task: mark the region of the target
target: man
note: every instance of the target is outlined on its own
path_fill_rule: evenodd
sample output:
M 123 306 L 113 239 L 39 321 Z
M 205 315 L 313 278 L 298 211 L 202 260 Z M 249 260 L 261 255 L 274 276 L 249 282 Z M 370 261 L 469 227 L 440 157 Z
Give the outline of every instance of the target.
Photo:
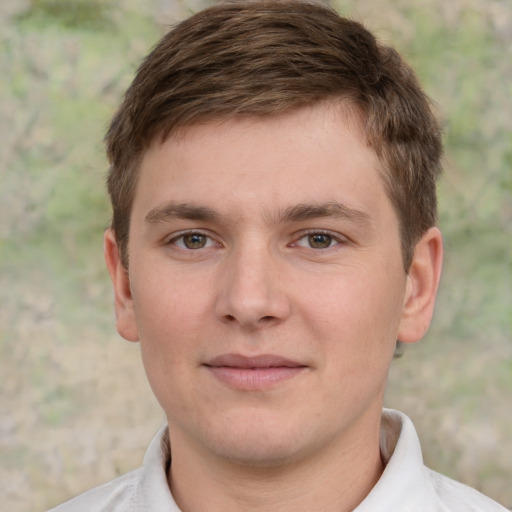
M 412 72 L 393 49 L 381 45 L 360 25 L 319 4 L 267 1 L 218 5 L 194 15 L 169 32 L 143 62 L 105 138 L 111 166 L 108 183 L 113 209 L 112 227 L 105 234 L 105 257 L 114 288 L 118 332 L 129 341 L 139 341 L 147 376 L 169 422 L 150 445 L 142 468 L 59 506 L 58 511 L 355 511 L 496 511 L 505 509 L 473 490 L 423 467 L 417 436 L 409 419 L 398 411 L 382 411 L 384 389 L 396 342 L 412 343 L 420 339 L 429 327 L 441 270 L 442 240 L 436 225 L 436 179 L 440 171 L 441 146 L 439 126 Z

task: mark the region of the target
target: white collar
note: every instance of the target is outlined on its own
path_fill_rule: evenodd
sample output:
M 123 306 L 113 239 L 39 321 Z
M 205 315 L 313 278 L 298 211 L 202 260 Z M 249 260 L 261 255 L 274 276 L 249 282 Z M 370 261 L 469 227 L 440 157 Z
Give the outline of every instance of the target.
M 384 408 L 381 421 L 380 444 L 381 454 L 386 466 L 378 482 L 359 506 L 352 512 L 447 512 L 452 511 L 463 512 L 506 512 L 506 509 L 473 489 L 434 472 L 424 466 L 419 439 L 411 420 L 402 412 Z M 170 451 L 167 427 L 162 427 L 148 448 L 140 476 L 133 489 L 135 499 L 131 502 L 136 505 L 133 510 L 150 510 L 156 512 L 181 512 L 175 502 L 168 487 L 167 472 L 170 461 Z

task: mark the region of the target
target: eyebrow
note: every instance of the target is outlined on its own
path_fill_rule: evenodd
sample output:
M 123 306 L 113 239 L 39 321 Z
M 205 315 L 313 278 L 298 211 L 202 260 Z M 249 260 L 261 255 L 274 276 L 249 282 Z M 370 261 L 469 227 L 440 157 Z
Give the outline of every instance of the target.
M 278 215 L 278 222 L 298 222 L 318 218 L 323 218 L 327 217 L 345 219 L 361 225 L 371 225 L 371 217 L 365 212 L 342 203 L 336 202 L 329 202 L 321 204 L 300 204 L 286 209 Z
M 345 219 L 360 225 L 370 226 L 372 222 L 370 216 L 365 212 L 354 208 L 342 203 L 334 201 L 320 204 L 300 204 L 289 207 L 270 216 L 270 220 L 277 223 L 285 223 L 298 222 L 320 218 L 334 218 Z M 211 222 L 220 222 L 224 217 L 213 209 L 208 207 L 195 205 L 187 203 L 176 203 L 171 201 L 158 206 L 149 211 L 145 217 L 145 222 L 150 225 L 155 225 L 177 219 Z
M 208 221 L 212 222 L 218 220 L 219 216 L 213 209 L 206 207 L 193 205 L 186 203 L 179 203 L 169 202 L 156 207 L 148 212 L 145 217 L 145 222 L 150 225 L 154 225 L 166 222 L 175 219 L 182 219 L 198 221 Z

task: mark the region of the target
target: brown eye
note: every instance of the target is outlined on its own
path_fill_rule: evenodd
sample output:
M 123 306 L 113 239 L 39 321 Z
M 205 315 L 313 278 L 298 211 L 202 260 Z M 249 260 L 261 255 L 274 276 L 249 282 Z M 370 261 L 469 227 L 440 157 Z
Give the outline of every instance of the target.
M 322 249 L 330 247 L 334 239 L 329 235 L 325 234 L 312 234 L 308 236 L 308 243 L 311 248 Z
M 200 249 L 206 246 L 207 242 L 207 236 L 197 233 L 185 235 L 183 237 L 183 243 L 186 248 L 191 249 Z

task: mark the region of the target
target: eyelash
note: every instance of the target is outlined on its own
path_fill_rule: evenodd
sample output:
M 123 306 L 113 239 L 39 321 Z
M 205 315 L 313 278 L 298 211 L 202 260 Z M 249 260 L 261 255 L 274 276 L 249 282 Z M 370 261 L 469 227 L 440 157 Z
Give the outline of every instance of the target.
M 316 230 L 312 230 L 301 233 L 300 237 L 297 238 L 295 242 L 291 243 L 293 247 L 299 245 L 298 242 L 309 237 L 316 236 L 322 236 L 329 237 L 332 243 L 327 247 L 323 248 L 305 247 L 308 249 L 319 251 L 330 249 L 335 246 L 340 245 L 347 243 L 347 240 L 337 234 L 333 233 L 329 231 Z
M 339 236 L 329 231 L 311 230 L 311 231 L 304 232 L 289 245 L 292 247 L 296 246 L 317 251 L 321 251 L 329 249 L 337 245 L 344 245 L 347 241 Z M 193 251 L 209 247 L 216 241 L 207 233 L 200 230 L 194 230 L 192 231 L 185 231 L 177 234 L 167 241 L 167 245 L 174 245 L 184 250 Z M 299 244 L 299 242 L 309 237 L 313 237 L 315 236 L 321 236 L 328 237 L 330 240 L 328 247 L 306 247 Z M 183 241 L 183 245 L 185 245 L 184 241 L 186 237 L 195 237 L 194 236 L 205 237 L 205 245 L 203 246 L 193 248 L 180 246 L 177 242 L 181 240 Z
M 181 247 L 176 243 L 180 240 L 184 241 L 183 240 L 187 237 L 191 237 L 196 236 L 204 237 L 206 240 L 206 244 L 213 242 L 215 242 L 213 238 L 207 233 L 203 231 L 199 230 L 195 230 L 191 231 L 186 231 L 176 234 L 170 239 L 165 243 L 168 245 L 177 245 L 180 249 L 192 251 L 204 248 L 204 247 L 193 248 L 187 247 Z

